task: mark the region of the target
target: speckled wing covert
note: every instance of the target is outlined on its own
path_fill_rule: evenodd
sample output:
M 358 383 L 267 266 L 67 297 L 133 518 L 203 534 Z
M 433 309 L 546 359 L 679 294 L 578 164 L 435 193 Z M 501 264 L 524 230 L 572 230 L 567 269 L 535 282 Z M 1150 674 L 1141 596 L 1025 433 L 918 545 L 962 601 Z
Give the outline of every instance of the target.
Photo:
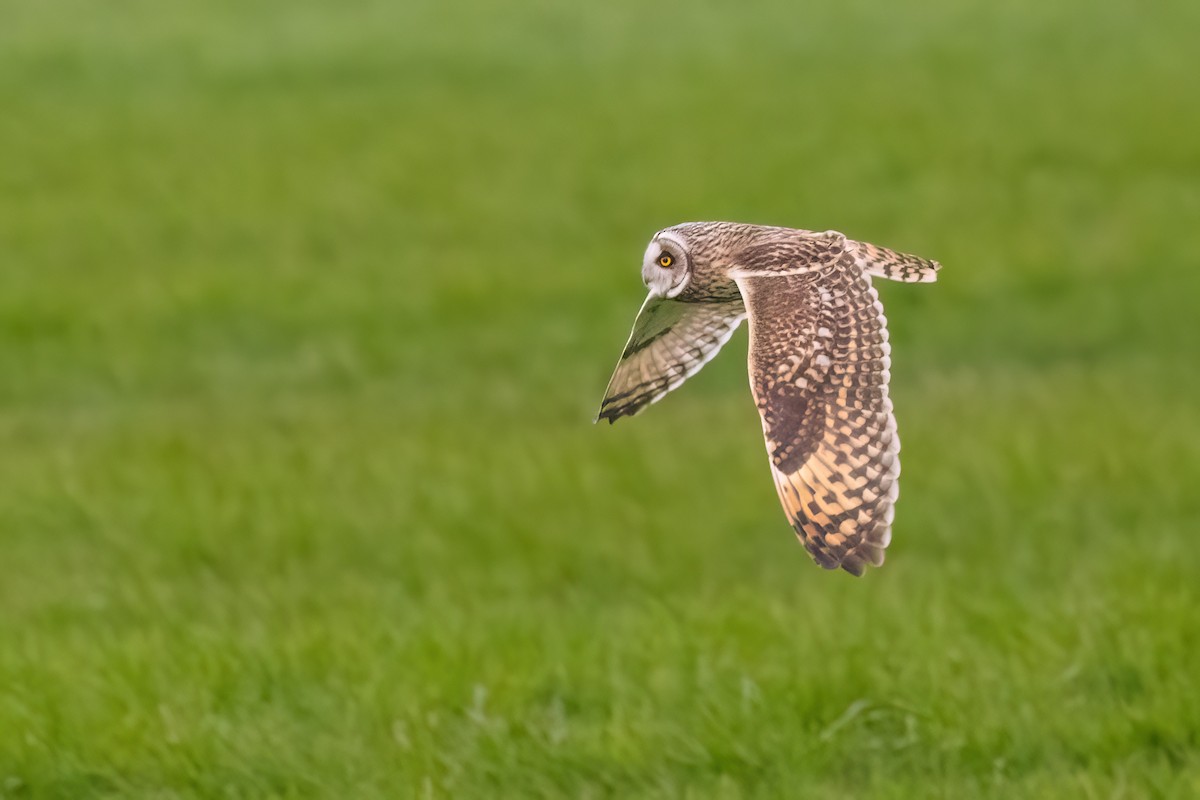
M 710 360 L 729 339 L 747 313 L 740 297 L 701 303 L 687 303 L 651 296 L 643 304 L 628 342 L 606 390 L 597 419 L 607 419 L 611 423 L 623 416 L 635 415 L 680 385 Z
M 760 272 L 736 278 L 750 316 L 749 372 L 751 388 L 760 413 L 775 485 L 786 514 L 808 552 L 824 568 L 838 567 L 859 576 L 867 564 L 881 565 L 889 542 L 898 486 L 900 446 L 888 391 L 890 359 L 885 317 L 869 274 L 907 281 L 934 281 L 938 264 L 858 242 L 846 242 L 844 250 L 805 273 L 779 277 Z

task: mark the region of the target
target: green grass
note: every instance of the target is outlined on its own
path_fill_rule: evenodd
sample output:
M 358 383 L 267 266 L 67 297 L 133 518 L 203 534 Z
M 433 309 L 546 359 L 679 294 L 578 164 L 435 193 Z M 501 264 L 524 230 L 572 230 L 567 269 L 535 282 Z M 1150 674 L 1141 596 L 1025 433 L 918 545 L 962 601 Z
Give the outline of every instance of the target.
M 17 0 L 0 15 L 0 797 L 1143 798 L 1200 796 L 1200 324 L 1200 162 L 1195 3 L 822 3 L 566 4 L 56 2 Z M 793 539 L 775 499 L 744 371 L 744 333 L 703 374 L 640 418 L 611 427 L 589 424 L 642 295 L 638 259 L 653 230 L 682 220 L 719 218 L 832 229 L 943 261 L 935 286 L 880 286 L 892 320 L 894 397 L 906 450 L 903 489 L 888 566 L 859 580 L 817 569 Z

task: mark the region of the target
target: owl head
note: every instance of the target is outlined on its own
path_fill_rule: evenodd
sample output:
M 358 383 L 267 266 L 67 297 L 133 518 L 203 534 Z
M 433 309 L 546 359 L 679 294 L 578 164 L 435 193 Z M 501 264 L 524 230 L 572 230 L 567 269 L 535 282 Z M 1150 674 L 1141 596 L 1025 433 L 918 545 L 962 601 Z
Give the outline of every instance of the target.
M 687 240 L 681 235 L 669 229 L 656 233 L 645 250 L 642 268 L 643 281 L 652 295 L 665 298 L 674 298 L 686 288 L 691 278 L 692 267 Z
M 694 295 L 706 295 L 713 291 L 736 294 L 736 288 L 728 277 L 728 271 L 736 262 L 745 245 L 755 239 L 758 231 L 767 230 L 758 226 L 724 222 L 692 222 L 681 224 L 659 231 L 651 240 L 645 252 L 642 267 L 642 278 L 652 296 L 685 299 Z

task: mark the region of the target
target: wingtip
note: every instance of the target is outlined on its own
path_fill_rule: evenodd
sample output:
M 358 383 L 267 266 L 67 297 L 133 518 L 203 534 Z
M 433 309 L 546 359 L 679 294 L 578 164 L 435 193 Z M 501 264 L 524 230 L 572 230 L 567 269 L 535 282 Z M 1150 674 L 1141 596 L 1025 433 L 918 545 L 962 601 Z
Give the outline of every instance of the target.
M 599 424 L 602 420 L 606 420 L 610 425 L 614 423 L 619 414 L 615 414 L 610 410 L 601 409 L 593 420 L 593 424 Z

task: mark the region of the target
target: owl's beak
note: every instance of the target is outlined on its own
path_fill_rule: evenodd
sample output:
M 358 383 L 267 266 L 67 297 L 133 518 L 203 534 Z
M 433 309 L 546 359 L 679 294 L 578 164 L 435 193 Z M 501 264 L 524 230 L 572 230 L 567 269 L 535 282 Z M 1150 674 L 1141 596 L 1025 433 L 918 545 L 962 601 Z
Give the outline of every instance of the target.
M 665 296 L 665 290 L 670 287 L 663 286 L 663 277 L 658 269 L 653 264 L 648 264 L 643 267 L 642 274 L 643 282 L 652 296 L 659 297 Z
M 652 296 L 662 298 L 669 298 L 673 290 L 677 289 L 681 284 L 670 271 L 661 268 L 652 263 L 644 265 L 642 272 L 643 281 Z

